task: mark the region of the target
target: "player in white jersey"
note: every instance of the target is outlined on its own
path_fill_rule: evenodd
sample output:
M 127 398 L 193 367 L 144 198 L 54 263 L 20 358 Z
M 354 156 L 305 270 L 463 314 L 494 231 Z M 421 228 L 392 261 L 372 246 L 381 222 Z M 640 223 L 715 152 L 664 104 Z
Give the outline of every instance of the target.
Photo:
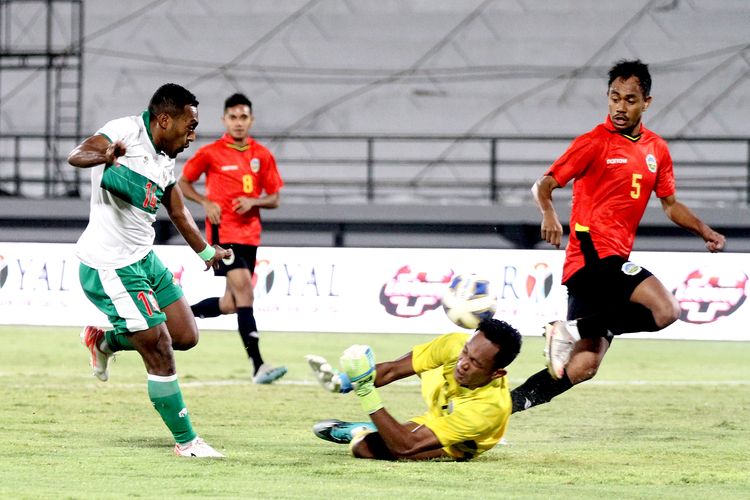
M 195 140 L 195 130 L 198 124 L 198 102 L 192 93 L 177 84 L 165 84 L 155 92 L 146 111 L 139 115 L 112 120 L 74 149 L 67 159 L 74 167 L 91 169 L 91 199 L 89 224 L 77 243 L 76 254 L 80 260 L 80 281 L 86 296 L 109 318 L 113 328 L 107 331 L 88 325 L 81 334 L 84 345 L 89 349 L 94 375 L 105 382 L 108 378 L 108 364 L 115 351 L 135 350 L 142 356 L 148 376 L 148 392 L 152 403 L 175 438 L 175 454 L 188 457 L 219 457 L 223 456 L 198 437 L 193 429 L 177 379 L 173 349 L 188 350 L 197 344 L 199 335 L 191 309 L 179 286 L 173 282 L 173 276 L 153 252 L 154 231 L 152 227 L 159 205 L 163 203 L 171 220 L 188 244 L 205 262 L 208 268 L 231 255 L 231 251 L 207 244 L 186 207 L 174 174 L 175 157 Z

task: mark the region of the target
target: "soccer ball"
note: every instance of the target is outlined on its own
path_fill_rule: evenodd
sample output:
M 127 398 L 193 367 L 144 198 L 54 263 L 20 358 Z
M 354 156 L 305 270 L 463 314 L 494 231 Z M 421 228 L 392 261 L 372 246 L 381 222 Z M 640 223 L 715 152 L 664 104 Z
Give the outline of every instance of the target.
M 489 319 L 493 317 L 497 308 L 497 297 L 492 291 L 489 280 L 474 274 L 454 276 L 442 299 L 444 311 L 448 318 L 459 327 L 475 330 L 482 319 Z

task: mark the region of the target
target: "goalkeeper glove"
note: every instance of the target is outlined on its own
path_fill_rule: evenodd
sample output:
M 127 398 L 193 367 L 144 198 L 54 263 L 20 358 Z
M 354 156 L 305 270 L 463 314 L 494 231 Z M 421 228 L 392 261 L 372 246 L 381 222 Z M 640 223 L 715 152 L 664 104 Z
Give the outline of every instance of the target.
M 311 354 L 304 356 L 308 363 L 316 378 L 325 390 L 335 393 L 345 393 L 350 392 L 353 388 L 351 383 L 347 375 L 336 370 L 328 363 L 326 359 L 321 356 Z
M 351 381 L 364 411 L 371 414 L 382 408 L 383 404 L 375 385 L 376 374 L 374 353 L 370 347 L 366 345 L 358 345 L 354 344 L 345 350 L 340 359 L 340 364 L 343 371 Z

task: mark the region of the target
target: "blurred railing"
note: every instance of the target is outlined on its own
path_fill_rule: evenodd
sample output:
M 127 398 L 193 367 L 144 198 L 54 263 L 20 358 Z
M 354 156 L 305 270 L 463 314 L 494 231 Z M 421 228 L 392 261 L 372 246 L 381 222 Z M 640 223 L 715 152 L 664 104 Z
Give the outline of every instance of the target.
M 281 136 L 266 135 L 256 137 L 273 151 L 285 182 L 284 198 L 287 203 L 399 203 L 470 204 L 519 203 L 529 199 L 529 187 L 565 149 L 573 138 L 569 136 L 465 136 L 439 135 L 296 135 Z M 688 138 L 667 138 L 674 161 L 680 199 L 703 205 L 726 206 L 747 206 L 750 195 L 750 137 L 692 137 Z M 66 164 L 66 155 L 78 142 L 78 138 L 71 136 L 48 137 L 42 134 L 0 134 L 0 194 L 36 198 L 87 197 L 90 189 L 87 174 Z M 189 155 L 218 134 L 206 134 L 178 159 L 178 170 Z

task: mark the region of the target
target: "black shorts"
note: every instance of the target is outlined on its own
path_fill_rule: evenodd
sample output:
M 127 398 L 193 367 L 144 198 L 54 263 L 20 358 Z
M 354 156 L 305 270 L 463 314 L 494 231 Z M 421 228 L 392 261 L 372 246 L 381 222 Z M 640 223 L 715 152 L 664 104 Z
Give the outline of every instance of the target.
M 229 243 L 221 243 L 220 246 L 226 249 L 232 249 L 233 253 L 232 258 L 222 260 L 219 264 L 218 268 L 214 270 L 215 276 L 226 276 L 228 272 L 233 269 L 249 269 L 251 276 L 254 271 L 258 246 Z
M 568 306 L 567 319 L 572 320 L 596 314 L 607 314 L 620 309 L 629 302 L 633 292 L 638 285 L 653 274 L 650 271 L 620 256 L 611 256 L 600 259 L 596 254 L 586 234 L 581 240 L 586 263 L 584 267 L 578 271 L 564 283 L 568 291 Z M 611 333 L 608 339 L 612 338 Z

